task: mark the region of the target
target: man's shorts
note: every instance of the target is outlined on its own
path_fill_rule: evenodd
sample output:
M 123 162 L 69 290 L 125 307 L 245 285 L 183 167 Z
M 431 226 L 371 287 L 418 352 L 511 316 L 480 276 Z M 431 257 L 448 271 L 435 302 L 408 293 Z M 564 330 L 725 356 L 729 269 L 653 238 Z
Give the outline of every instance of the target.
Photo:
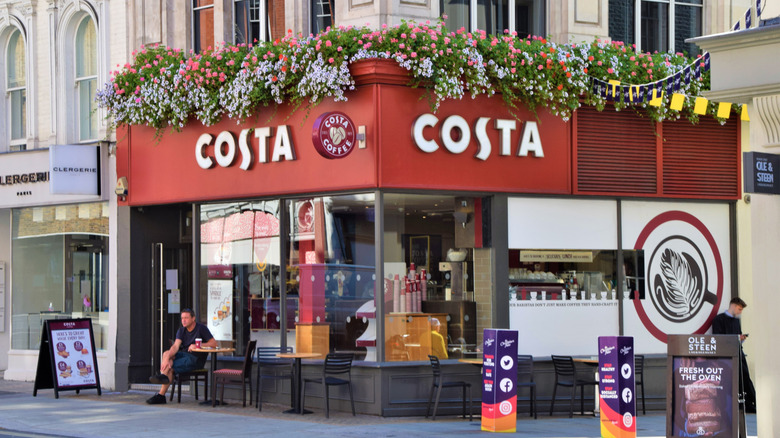
M 190 353 L 181 351 L 176 353 L 174 357 L 172 368 L 178 374 L 191 371 L 198 369 L 203 368 L 206 362 L 202 360 L 196 356 Z

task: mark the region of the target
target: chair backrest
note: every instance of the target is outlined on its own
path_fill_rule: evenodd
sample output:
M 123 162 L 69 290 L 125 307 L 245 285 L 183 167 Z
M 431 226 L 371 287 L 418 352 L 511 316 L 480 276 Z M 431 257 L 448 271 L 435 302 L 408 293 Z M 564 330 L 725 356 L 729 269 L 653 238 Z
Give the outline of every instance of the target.
M 517 355 L 517 377 L 518 383 L 523 382 L 533 382 L 533 355 Z
M 643 378 L 643 374 L 644 360 L 645 359 L 644 355 L 635 355 L 635 367 L 634 372 L 636 377 L 638 377 L 642 382 Z
M 250 340 L 247 345 L 245 355 L 243 366 L 243 372 L 245 376 L 249 375 L 251 372 L 252 362 L 252 357 L 255 350 L 257 340 Z
M 341 374 L 350 373 L 352 364 L 354 357 L 354 353 L 329 353 L 326 357 L 322 372 L 326 375 Z
M 440 362 L 437 356 L 432 355 L 428 355 L 431 365 L 434 377 L 437 379 L 441 376 L 441 367 Z
M 257 363 L 263 365 L 269 365 L 286 364 L 291 362 L 291 360 L 277 357 L 277 354 L 282 353 L 292 353 L 293 350 L 291 346 L 283 347 L 278 346 L 272 347 L 261 346 L 257 348 Z
M 553 363 L 556 376 L 576 376 L 576 368 L 574 364 L 572 356 L 559 356 L 553 355 L 551 356 Z

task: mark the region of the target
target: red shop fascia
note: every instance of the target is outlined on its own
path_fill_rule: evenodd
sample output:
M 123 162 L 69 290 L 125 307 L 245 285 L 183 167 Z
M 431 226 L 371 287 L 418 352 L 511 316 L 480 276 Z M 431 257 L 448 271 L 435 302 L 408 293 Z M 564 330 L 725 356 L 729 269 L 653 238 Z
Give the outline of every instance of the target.
M 117 134 L 117 176 L 127 178 L 127 196 L 119 204 L 134 206 L 347 191 L 386 189 L 522 194 L 734 200 L 740 198 L 740 122 L 734 117 L 722 125 L 710 117 L 702 117 L 697 125 L 684 120 L 656 124 L 630 110 L 579 108 L 568 122 L 542 108 L 536 114 L 524 108 L 509 109 L 500 96 L 446 100 L 434 114 L 424 90 L 407 86 L 408 75 L 390 62 L 362 61 L 351 68 L 357 84 L 346 102 L 325 101 L 308 111 L 286 105 L 260 108 L 255 116 L 240 122 L 226 118 L 209 128 L 193 121 L 179 132 L 167 132 L 158 138 L 153 128 L 142 126 L 121 127 Z M 327 152 L 328 143 L 341 147 Z M 351 140 L 348 153 L 343 147 Z

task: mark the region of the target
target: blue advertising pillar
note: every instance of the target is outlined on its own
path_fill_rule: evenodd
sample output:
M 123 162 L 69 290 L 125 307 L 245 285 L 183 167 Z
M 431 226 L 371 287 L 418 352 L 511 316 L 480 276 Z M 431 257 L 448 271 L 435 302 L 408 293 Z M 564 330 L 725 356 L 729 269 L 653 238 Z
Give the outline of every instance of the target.
M 517 403 L 516 396 L 518 337 L 518 332 L 514 330 L 492 329 L 484 329 L 482 381 L 482 420 L 481 427 L 482 431 L 503 432 L 516 432 L 516 409 Z

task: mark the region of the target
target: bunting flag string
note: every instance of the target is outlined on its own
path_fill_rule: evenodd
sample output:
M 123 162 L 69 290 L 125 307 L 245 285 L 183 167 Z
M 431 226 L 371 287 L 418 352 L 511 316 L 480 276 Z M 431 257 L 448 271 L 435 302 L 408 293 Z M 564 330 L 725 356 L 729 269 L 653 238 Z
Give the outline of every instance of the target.
M 652 106 L 661 107 L 666 97 L 669 99 L 669 109 L 676 111 L 681 111 L 689 97 L 679 92 L 684 85 L 689 86 L 692 80 L 698 80 L 704 72 L 710 70 L 710 56 L 708 52 L 690 64 L 673 74 L 652 83 L 640 84 L 625 84 L 615 80 L 605 81 L 591 76 L 591 93 L 613 103 L 640 104 L 646 103 Z M 700 115 L 706 114 L 710 101 L 702 96 L 691 97 L 694 106 L 693 113 Z M 727 102 L 718 102 L 716 116 L 725 119 L 729 118 L 732 104 Z M 741 120 L 749 121 L 746 105 L 741 105 Z

